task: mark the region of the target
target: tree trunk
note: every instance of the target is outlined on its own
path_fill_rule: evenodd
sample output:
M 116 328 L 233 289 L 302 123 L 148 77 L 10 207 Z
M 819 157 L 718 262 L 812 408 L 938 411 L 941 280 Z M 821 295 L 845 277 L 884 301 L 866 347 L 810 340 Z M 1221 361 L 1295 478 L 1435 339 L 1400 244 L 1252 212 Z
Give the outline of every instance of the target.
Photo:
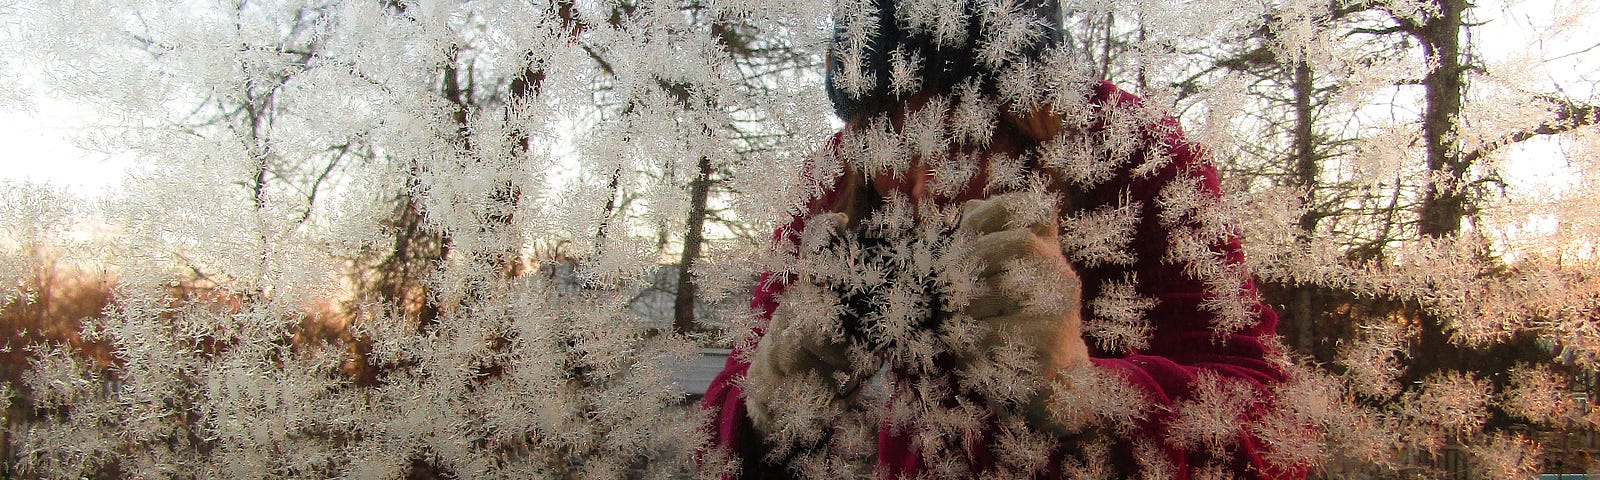
M 1425 99 L 1423 129 L 1429 176 L 1420 208 L 1419 233 L 1425 238 L 1439 239 L 1457 236 L 1468 209 L 1467 193 L 1462 184 L 1470 165 L 1462 161 L 1456 129 L 1462 106 L 1465 73 L 1460 42 L 1467 0 L 1436 0 L 1440 12 L 1418 28 L 1416 34 L 1423 45 L 1426 56 L 1437 64 L 1424 77 Z M 1413 352 L 1414 363 L 1407 376 L 1412 380 L 1423 378 L 1432 373 L 1460 364 L 1463 354 L 1462 348 L 1451 342 L 1444 319 L 1424 312 L 1420 315 L 1421 321 L 1418 342 Z
M 1428 171 L 1433 178 L 1427 183 L 1421 207 L 1420 234 L 1429 238 L 1451 237 L 1459 233 L 1468 205 L 1462 182 L 1469 167 L 1461 158 L 1456 126 L 1461 110 L 1465 83 L 1460 41 L 1464 13 L 1467 6 L 1466 0 L 1437 0 L 1440 13 L 1421 26 L 1418 35 L 1423 44 L 1426 57 L 1438 63 L 1423 79 L 1426 102 L 1423 121 Z
M 1294 170 L 1296 186 L 1301 190 L 1307 209 L 1299 219 L 1299 241 L 1308 243 L 1314 235 L 1320 215 L 1312 210 L 1319 179 L 1320 170 L 1315 148 L 1316 142 L 1314 136 L 1312 98 L 1314 91 L 1313 72 L 1308 64 L 1302 61 L 1295 66 L 1293 83 L 1295 116 L 1294 143 Z M 1315 346 L 1315 333 L 1312 303 L 1314 285 L 1300 284 L 1291 287 L 1288 312 L 1288 325 L 1295 350 L 1303 354 L 1311 355 Z
M 673 332 L 686 333 L 693 331 L 695 327 L 695 306 L 697 295 L 697 287 L 692 274 L 692 268 L 697 263 L 703 244 L 703 229 L 706 217 L 712 166 L 709 157 L 701 156 L 697 164 L 697 171 L 691 186 L 691 204 L 680 264 L 674 308 Z

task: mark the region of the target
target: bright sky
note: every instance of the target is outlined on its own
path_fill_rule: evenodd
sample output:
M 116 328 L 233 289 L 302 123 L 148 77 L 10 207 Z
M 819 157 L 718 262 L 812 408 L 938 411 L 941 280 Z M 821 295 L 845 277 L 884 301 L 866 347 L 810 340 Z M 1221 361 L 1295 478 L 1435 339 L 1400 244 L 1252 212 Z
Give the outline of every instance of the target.
M 1492 59 L 1529 55 L 1535 58 L 1554 59 L 1548 71 L 1547 83 L 1559 84 L 1567 98 L 1592 98 L 1599 78 L 1584 78 L 1585 73 L 1600 72 L 1600 33 L 1595 30 L 1595 20 L 1600 17 L 1600 8 L 1593 1 L 1551 0 L 1498 0 L 1481 3 L 1477 15 L 1491 21 L 1477 29 L 1476 47 L 1483 56 Z M 1523 191 L 1551 193 L 1564 189 L 1572 181 L 1562 143 L 1549 139 L 1537 139 L 1513 147 L 1507 155 L 1516 168 L 1506 168 L 1503 173 L 1509 182 Z M 1555 17 L 1568 14 L 1587 21 L 1579 24 L 1561 24 Z M 1547 41 L 1535 41 L 1540 34 L 1555 37 Z
M 0 103 L 0 143 L 7 146 L 0 162 L 0 180 L 48 182 L 83 197 L 98 197 L 116 187 L 135 160 L 127 156 L 115 157 L 79 148 L 73 140 L 88 131 L 95 122 L 94 112 L 57 96 L 35 76 L 23 59 L 9 59 L 0 66 L 14 71 L 0 71 L 0 78 L 16 78 L 24 96 L 33 101 L 32 111 Z M 1561 42 L 1532 42 L 1537 31 L 1549 34 L 1553 16 L 1570 9 L 1600 9 L 1582 1 L 1560 0 L 1503 0 L 1481 2 L 1476 14 L 1489 22 L 1475 30 L 1477 47 L 1484 56 L 1493 59 L 1516 54 L 1530 44 L 1535 50 L 1527 53 L 1543 58 L 1564 56 L 1563 67 L 1551 72 L 1551 82 L 1570 83 L 1568 95 L 1583 98 L 1595 87 L 1584 82 L 1600 79 L 1557 78 L 1565 73 L 1600 71 L 1600 48 L 1583 51 L 1600 43 L 1600 33 L 1591 33 L 1581 25 L 1571 28 L 1578 32 Z M 1565 162 L 1559 145 L 1554 142 L 1531 142 L 1512 151 L 1517 168 L 1506 168 L 1506 175 L 1516 188 L 1538 191 L 1560 189 L 1571 175 L 1563 172 Z M 1584 18 L 1600 17 L 1600 11 L 1590 11 Z
M 74 141 L 97 123 L 94 111 L 53 95 L 27 72 L 17 72 L 24 94 L 33 101 L 32 107 L 0 104 L 0 145 L 8 146 L 0 156 L 0 179 L 53 184 L 81 197 L 94 198 L 114 189 L 134 161 L 126 156 L 113 157 L 81 148 Z M 6 63 L 7 67 L 22 66 L 17 63 Z

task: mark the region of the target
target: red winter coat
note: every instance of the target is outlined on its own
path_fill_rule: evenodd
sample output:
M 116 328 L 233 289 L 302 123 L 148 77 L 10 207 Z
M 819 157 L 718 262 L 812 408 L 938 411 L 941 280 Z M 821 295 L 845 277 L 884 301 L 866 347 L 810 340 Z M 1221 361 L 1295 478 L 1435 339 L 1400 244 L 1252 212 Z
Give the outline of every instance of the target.
M 1131 248 L 1137 257 L 1131 264 L 1074 265 L 1082 281 L 1085 306 L 1100 294 L 1102 281 L 1116 281 L 1134 273 L 1136 292 L 1158 302 L 1147 314 L 1151 330 L 1148 348 L 1136 351 L 1096 352 L 1091 342 L 1093 366 L 1115 374 L 1144 394 L 1155 405 L 1129 439 L 1124 437 L 1113 446 L 1121 478 L 1133 478 L 1140 468 L 1128 459 L 1136 441 L 1165 458 L 1179 479 L 1191 478 L 1201 466 L 1220 466 L 1241 478 L 1299 478 L 1304 469 L 1276 467 L 1265 460 L 1265 446 L 1243 426 L 1223 459 L 1210 452 L 1185 450 L 1169 437 L 1174 404 L 1188 400 L 1198 387 L 1199 375 L 1243 382 L 1262 396 L 1285 375 L 1273 362 L 1280 355 L 1267 338 L 1273 334 L 1278 319 L 1274 311 L 1262 303 L 1251 279 L 1239 277 L 1252 323 L 1220 337 L 1212 323 L 1216 315 L 1201 306 L 1211 296 L 1200 279 L 1166 260 L 1174 228 L 1196 228 L 1192 225 L 1164 226 L 1158 193 L 1177 178 L 1197 179 L 1202 194 L 1218 200 L 1221 192 L 1215 168 L 1204 158 L 1202 149 L 1185 141 L 1175 122 L 1169 118 L 1144 128 L 1145 144 L 1113 177 L 1087 191 L 1087 210 L 1128 202 L 1140 209 Z M 786 476 L 760 461 L 763 450 L 748 419 L 740 384 L 749 366 L 737 349 L 707 390 L 702 406 L 714 414 L 711 435 L 714 444 L 739 458 L 746 478 Z M 879 433 L 876 471 L 883 476 L 912 478 L 925 471 L 925 460 L 910 441 L 911 432 L 894 432 L 885 426 Z M 1142 100 L 1104 81 L 1093 90 L 1092 106 L 1097 109 L 1133 107 Z M 784 286 L 763 276 L 750 306 L 766 318 L 771 317 Z M 1237 235 L 1208 247 L 1227 265 L 1236 267 L 1244 260 Z M 1156 149 L 1170 155 L 1172 160 L 1153 174 L 1137 175 L 1130 170 Z M 978 472 L 994 464 L 994 457 L 983 446 L 994 442 L 989 437 L 965 459 Z M 1264 399 L 1243 409 L 1258 418 L 1268 406 Z M 799 231 L 803 219 L 797 218 L 783 231 Z M 1048 476 L 1063 476 L 1059 463 L 1053 463 Z

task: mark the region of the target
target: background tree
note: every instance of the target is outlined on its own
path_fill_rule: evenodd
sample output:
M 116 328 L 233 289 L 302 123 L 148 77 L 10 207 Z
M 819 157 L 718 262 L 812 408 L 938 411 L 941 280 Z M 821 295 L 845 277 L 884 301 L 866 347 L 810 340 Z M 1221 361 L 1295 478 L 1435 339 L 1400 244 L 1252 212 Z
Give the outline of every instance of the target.
M 21 5 L 31 27 L 54 33 L 31 41 L 65 90 L 122 120 L 99 139 L 104 149 L 140 152 L 147 159 L 111 211 L 129 233 L 117 306 L 87 329 L 120 350 L 118 369 L 100 372 L 59 349 L 43 351 L 21 383 L 31 387 L 22 404 L 41 419 L 16 431 L 16 466 L 24 476 L 90 474 L 161 476 L 165 472 L 213 472 L 225 476 L 288 475 L 594 476 L 609 479 L 654 460 L 659 476 L 686 469 L 697 419 L 672 406 L 682 389 L 668 382 L 665 369 L 691 345 L 681 336 L 651 336 L 627 307 L 655 265 L 648 246 L 650 226 L 627 221 L 651 216 L 683 222 L 682 184 L 696 169 L 669 169 L 688 151 L 710 156 L 786 144 L 783 116 L 809 108 L 774 99 L 800 87 L 769 70 L 746 78 L 742 69 L 782 70 L 783 64 L 739 64 L 716 42 L 730 34 L 700 29 L 718 19 L 730 25 L 815 25 L 823 17 L 799 11 L 679 4 L 324 2 L 200 4 L 185 9 L 88 3 L 67 6 Z M 343 345 L 296 339 L 308 304 L 345 299 L 354 324 Z M 614 187 L 588 202 L 582 188 L 545 180 L 564 150 Z M 565 252 L 579 267 L 569 280 L 526 275 L 537 260 L 523 256 L 535 243 L 580 246 Z M 175 298 L 164 287 L 175 277 L 216 287 L 222 301 Z M 91 64 L 103 70 L 91 84 L 77 74 Z M 621 194 L 650 200 L 623 208 Z M 753 139 L 735 148 L 740 124 Z M 117 389 L 91 388 L 114 376 Z M 825 125 L 814 116 L 797 125 Z
M 1558 359 L 1560 333 L 1550 325 L 1593 320 L 1586 314 L 1567 316 L 1521 311 L 1547 292 L 1571 292 L 1573 278 L 1530 289 L 1525 276 L 1555 275 L 1496 245 L 1505 238 L 1478 206 L 1511 203 L 1500 164 L 1466 152 L 1476 140 L 1493 146 L 1577 130 L 1593 120 L 1574 120 L 1570 112 L 1585 112 L 1582 102 L 1556 101 L 1537 82 L 1511 87 L 1517 94 L 1491 93 L 1507 86 L 1497 68 L 1549 68 L 1536 58 L 1516 66 L 1494 64 L 1476 51 L 1472 7 L 1465 2 L 1326 2 L 1283 6 L 1267 16 L 1249 43 L 1202 73 L 1220 69 L 1247 74 L 1252 86 L 1268 85 L 1253 108 L 1293 120 L 1242 123 L 1265 134 L 1240 135 L 1246 165 L 1281 165 L 1277 192 L 1301 194 L 1296 231 L 1268 234 L 1289 255 L 1270 256 L 1261 273 L 1284 282 L 1279 304 L 1286 306 L 1285 336 L 1304 354 L 1333 365 L 1354 397 L 1372 407 L 1388 430 L 1410 434 L 1410 447 L 1396 441 L 1388 461 L 1345 457 L 1329 470 L 1331 475 L 1373 475 L 1439 466 L 1460 475 L 1451 458 L 1468 458 L 1479 471 L 1495 476 L 1542 467 L 1529 459 L 1539 442 L 1563 442 L 1559 435 L 1529 441 L 1530 431 L 1573 428 L 1572 420 L 1526 415 L 1522 401 L 1446 403 L 1441 392 L 1479 390 L 1505 399 L 1527 394 L 1530 375 L 1582 371 L 1593 367 Z M 1466 413 L 1472 422 L 1455 424 L 1425 418 L 1443 405 Z M 1388 94 L 1389 119 L 1373 119 L 1372 93 Z M 1551 455 L 1549 467 L 1572 469 L 1579 457 Z M 1543 378 L 1543 388 L 1593 388 Z M 1505 106 L 1531 103 L 1544 106 L 1512 110 Z M 1515 300 L 1487 292 L 1517 291 Z M 1262 156 L 1259 145 L 1280 145 Z M 1588 302 L 1560 293 L 1561 301 Z

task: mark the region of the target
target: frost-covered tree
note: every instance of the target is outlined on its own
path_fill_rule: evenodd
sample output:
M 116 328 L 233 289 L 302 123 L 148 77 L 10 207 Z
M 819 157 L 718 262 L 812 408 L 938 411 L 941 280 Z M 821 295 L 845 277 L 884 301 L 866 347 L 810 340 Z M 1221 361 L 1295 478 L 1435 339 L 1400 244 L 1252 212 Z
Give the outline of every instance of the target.
M 18 403 L 37 419 L 10 430 L 15 471 L 24 476 L 384 477 L 426 474 L 471 477 L 670 475 L 686 470 L 698 416 L 673 405 L 683 396 L 667 372 L 693 346 L 685 337 L 652 334 L 627 306 L 655 264 L 650 217 L 682 221 L 694 156 L 751 161 L 779 153 L 783 136 L 825 125 L 791 94 L 804 80 L 783 75 L 789 65 L 807 59 L 805 34 L 757 43 L 759 27 L 813 31 L 824 16 L 803 9 L 693 3 L 343 2 L 141 4 L 18 4 L 24 28 L 49 34 L 20 39 L 58 89 L 103 111 L 114 121 L 89 141 L 103 150 L 138 154 L 144 162 L 106 209 L 124 232 L 117 302 L 84 332 L 116 349 L 114 368 L 100 371 L 59 346 L 41 346 L 23 378 Z M 343 303 L 351 323 L 341 341 L 304 334 L 308 315 L 340 315 L 328 303 Z M 751 59 L 769 45 L 797 44 L 791 58 L 740 63 L 722 42 L 743 38 Z M 577 273 L 552 276 L 528 252 L 561 243 Z M 764 203 L 741 207 L 734 219 L 761 221 Z M 204 296 L 171 289 L 173 283 L 210 289 Z M 762 170 L 754 188 L 785 175 Z M 645 199 L 625 207 L 617 200 L 625 193 Z M 610 190 L 587 188 L 597 176 Z
M 1235 168 L 1282 173 L 1257 177 L 1259 193 L 1299 199 L 1295 221 L 1258 227 L 1260 274 L 1283 284 L 1285 310 L 1296 329 L 1285 332 L 1304 353 L 1326 363 L 1347 382 L 1349 399 L 1376 407 L 1365 415 L 1385 419 L 1349 424 L 1378 426 L 1412 442 L 1391 442 L 1377 471 L 1372 456 L 1341 456 L 1340 464 L 1357 470 L 1330 470 L 1330 475 L 1378 475 L 1380 471 L 1425 471 L 1461 457 L 1502 477 L 1520 469 L 1539 469 L 1537 444 L 1568 444 L 1565 437 L 1595 428 L 1572 417 L 1529 422 L 1519 402 L 1449 400 L 1438 392 L 1466 385 L 1498 400 L 1525 394 L 1525 369 L 1540 371 L 1553 397 L 1580 398 L 1593 388 L 1582 341 L 1567 332 L 1594 319 L 1582 310 L 1559 313 L 1542 304 L 1583 305 L 1593 293 L 1586 260 L 1561 251 L 1587 242 L 1531 234 L 1513 212 L 1537 204 L 1583 203 L 1583 195 L 1541 199 L 1508 182 L 1502 149 L 1529 140 L 1583 141 L 1593 131 L 1592 92 L 1581 82 L 1588 72 L 1572 62 L 1586 47 L 1538 51 L 1567 43 L 1562 24 L 1584 22 L 1592 12 L 1564 8 L 1528 15 L 1527 5 L 1471 5 L 1466 2 L 1287 2 L 1212 69 L 1241 75 L 1253 101 L 1242 105 L 1205 99 L 1211 117 L 1232 118 L 1232 128 L 1218 128 L 1244 161 Z M 1516 52 L 1484 32 L 1510 30 L 1528 21 L 1539 46 Z M 1572 470 L 1590 469 L 1574 451 L 1555 451 L 1544 466 Z M 1446 401 L 1473 422 L 1451 425 L 1427 419 Z M 1523 74 L 1531 71 L 1557 72 L 1544 81 Z M 1569 161 L 1584 163 L 1587 153 L 1570 152 Z

